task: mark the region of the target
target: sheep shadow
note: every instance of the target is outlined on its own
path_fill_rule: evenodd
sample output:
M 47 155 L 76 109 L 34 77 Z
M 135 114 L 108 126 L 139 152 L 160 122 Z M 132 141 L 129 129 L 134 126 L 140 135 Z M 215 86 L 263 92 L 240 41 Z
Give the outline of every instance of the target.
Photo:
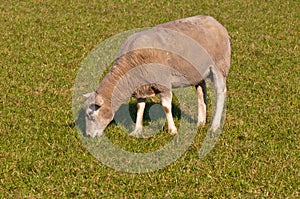
M 125 127 L 129 129 L 129 131 L 133 130 L 133 126 L 135 125 L 137 112 L 137 103 L 132 100 L 125 104 L 122 104 L 118 111 L 117 110 L 116 115 L 120 112 L 127 113 L 127 115 L 123 117 L 119 116 L 119 118 L 121 117 L 122 119 L 121 123 L 120 120 L 116 120 L 116 118 L 113 119 L 108 126 L 114 125 L 118 126 L 120 124 Z M 146 103 L 143 120 L 143 125 L 146 127 L 150 125 L 154 121 L 161 119 L 165 119 L 165 114 L 162 108 L 160 110 L 156 109 L 157 110 L 151 112 L 152 108 L 157 106 L 161 104 L 151 101 Z M 180 121 L 182 117 L 186 118 L 189 122 L 194 123 L 196 123 L 196 119 L 191 117 L 189 114 L 187 114 L 180 109 L 180 104 L 172 102 L 172 114 L 177 128 L 179 129 L 180 127 Z M 85 111 L 83 107 L 78 111 L 78 116 L 74 123 L 71 126 L 76 128 L 81 132 L 84 137 L 89 137 L 86 133 Z M 162 130 L 165 131 L 167 130 L 167 121 L 165 121 Z M 124 129 L 121 128 L 123 131 Z

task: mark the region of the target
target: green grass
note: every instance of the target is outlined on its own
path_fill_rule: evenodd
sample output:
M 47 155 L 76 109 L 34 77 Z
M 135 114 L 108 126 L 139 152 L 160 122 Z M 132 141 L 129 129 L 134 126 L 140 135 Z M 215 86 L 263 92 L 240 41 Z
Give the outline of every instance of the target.
M 56 0 L 42 1 L 24 0 L 26 1 L 2 1 L 0 5 L 0 127 L 0 198 L 96 198 L 100 197 L 121 198 L 300 198 L 300 134 L 299 127 L 300 109 L 299 24 L 299 2 L 290 0 L 255 1 L 213 0 L 193 1 L 189 0 L 175 1 L 72 1 L 60 1 Z M 193 143 L 187 152 L 175 162 L 161 170 L 143 174 L 131 174 L 116 171 L 103 165 L 92 156 L 81 142 L 72 117 L 72 89 L 80 64 L 93 48 L 107 38 L 121 32 L 132 29 L 152 26 L 172 20 L 199 14 L 211 15 L 218 19 L 230 32 L 232 44 L 232 65 L 228 80 L 228 96 L 226 120 L 222 135 L 213 151 L 200 160 L 198 154 L 207 129 L 200 129 Z M 113 125 L 109 128 L 117 134 L 108 133 L 114 142 L 126 145 L 126 150 L 131 148 L 124 140 L 129 138 Z M 144 139 L 140 145 L 158 147 L 157 142 L 163 144 L 168 142 L 170 138 L 162 133 L 157 141 L 150 144 Z M 132 150 L 136 150 L 139 140 L 129 140 Z

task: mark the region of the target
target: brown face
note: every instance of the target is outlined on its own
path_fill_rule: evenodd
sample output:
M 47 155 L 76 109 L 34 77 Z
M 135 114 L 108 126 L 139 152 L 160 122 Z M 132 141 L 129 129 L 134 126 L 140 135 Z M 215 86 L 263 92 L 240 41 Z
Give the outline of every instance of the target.
M 96 96 L 96 93 L 93 93 L 88 96 L 88 98 L 85 103 L 85 113 L 86 131 L 86 135 L 93 137 L 102 135 L 104 130 L 111 121 L 112 121 L 113 117 L 110 104 L 109 103 L 105 103 L 100 96 Z

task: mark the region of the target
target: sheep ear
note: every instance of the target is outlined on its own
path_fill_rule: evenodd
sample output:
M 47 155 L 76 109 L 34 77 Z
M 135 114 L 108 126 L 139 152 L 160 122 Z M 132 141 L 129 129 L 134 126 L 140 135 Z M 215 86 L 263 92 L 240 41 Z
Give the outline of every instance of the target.
M 88 98 L 94 94 L 95 94 L 95 92 L 91 92 L 91 93 L 82 94 L 83 97 Z

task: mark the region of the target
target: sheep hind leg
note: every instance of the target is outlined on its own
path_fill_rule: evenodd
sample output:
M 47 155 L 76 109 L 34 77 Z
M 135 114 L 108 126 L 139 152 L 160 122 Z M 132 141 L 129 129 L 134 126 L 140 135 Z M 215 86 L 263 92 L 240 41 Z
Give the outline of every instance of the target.
M 198 119 L 197 126 L 204 126 L 206 122 L 206 95 L 207 97 L 206 89 L 206 85 L 204 79 L 200 84 L 196 85 L 197 94 L 198 100 Z
M 168 132 L 172 135 L 176 135 L 177 133 L 177 129 L 174 122 L 171 109 L 172 103 L 172 93 L 171 89 L 160 94 L 161 98 L 161 103 L 163 107 L 164 111 L 166 115 L 168 126 Z
M 214 132 L 221 127 L 221 121 L 224 107 L 226 94 L 226 78 L 222 75 L 216 70 L 212 69 L 212 81 L 215 87 L 216 93 L 216 107 L 215 114 L 212 121 L 211 127 L 210 129 Z
M 129 134 L 132 136 L 140 137 L 139 136 L 141 135 L 143 127 L 143 116 L 145 108 L 146 102 L 145 104 L 146 100 L 147 99 L 141 98 L 139 98 L 135 101 L 137 101 L 137 112 L 136 123 L 134 131 Z

